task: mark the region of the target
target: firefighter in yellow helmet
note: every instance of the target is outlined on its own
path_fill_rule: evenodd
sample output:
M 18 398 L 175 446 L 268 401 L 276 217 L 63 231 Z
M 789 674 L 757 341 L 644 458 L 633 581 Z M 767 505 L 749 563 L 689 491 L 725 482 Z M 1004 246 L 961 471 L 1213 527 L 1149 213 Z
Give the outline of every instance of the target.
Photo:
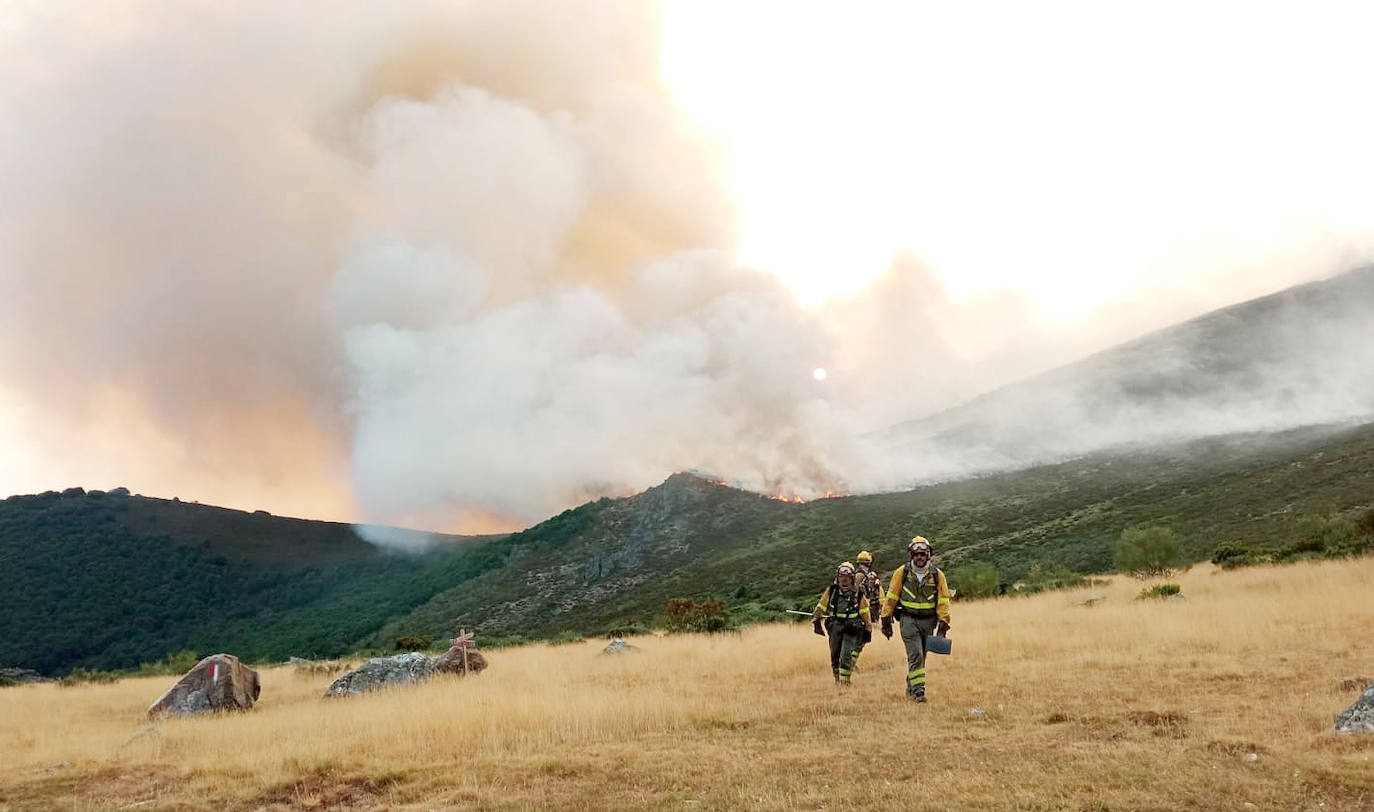
M 867 550 L 863 550 L 856 556 L 856 578 L 860 588 L 868 599 L 870 605 L 871 621 L 875 623 L 879 621 L 883 595 L 883 590 L 880 576 L 874 568 L 874 559 L 872 553 Z
M 882 604 L 883 590 L 880 577 L 873 567 L 873 554 L 867 550 L 863 550 L 855 557 L 856 567 L 855 577 L 858 587 L 869 603 L 869 620 L 873 623 L 879 622 L 879 616 Z M 856 666 L 866 641 L 861 643 L 859 647 L 855 652 L 855 662 Z
M 830 661 L 836 683 L 849 686 L 857 653 L 864 643 L 871 640 L 871 625 L 868 601 L 859 587 L 854 565 L 846 561 L 837 568 L 834 581 L 823 592 L 813 612 L 813 628 L 817 635 L 829 635 Z
M 927 539 L 917 536 L 908 545 L 909 561 L 894 572 L 881 612 L 882 633 L 890 640 L 893 630 L 893 616 L 899 617 L 901 624 L 901 636 L 907 652 L 907 697 L 918 702 L 925 702 L 927 638 L 934 634 L 945 635 L 950 627 L 950 594 L 945 574 L 931 563 L 932 547 Z

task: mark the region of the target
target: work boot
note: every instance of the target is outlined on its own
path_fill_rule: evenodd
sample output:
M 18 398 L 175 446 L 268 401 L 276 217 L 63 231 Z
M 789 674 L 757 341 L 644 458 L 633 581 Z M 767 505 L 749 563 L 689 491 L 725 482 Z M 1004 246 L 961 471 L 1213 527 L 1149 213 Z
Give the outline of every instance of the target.
M 926 702 L 926 696 L 924 687 L 918 687 L 914 694 L 913 699 L 918 703 L 922 703 Z

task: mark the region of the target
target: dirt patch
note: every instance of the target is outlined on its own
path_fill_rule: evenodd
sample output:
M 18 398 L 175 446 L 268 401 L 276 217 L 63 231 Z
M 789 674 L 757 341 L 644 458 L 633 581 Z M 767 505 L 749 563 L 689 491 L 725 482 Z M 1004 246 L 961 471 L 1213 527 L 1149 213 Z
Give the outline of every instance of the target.
M 105 770 L 90 774 L 68 771 L 69 765 L 55 765 L 30 772 L 35 778 L 21 783 L 0 788 L 0 808 L 8 808 L 10 804 L 20 808 L 122 807 L 135 804 L 152 805 L 171 794 L 181 782 L 172 771 L 150 767 Z
M 1369 677 L 1362 676 L 1346 677 L 1339 681 L 1336 686 L 1336 692 L 1342 693 L 1357 692 L 1363 692 L 1374 680 Z
M 1268 750 L 1261 745 L 1252 742 L 1234 741 L 1221 741 L 1216 740 L 1207 742 L 1206 749 L 1212 753 L 1229 757 L 1246 757 L 1252 755 L 1268 755 Z
M 398 778 L 388 776 L 377 778 L 356 776 L 352 777 L 323 776 L 314 776 L 279 787 L 249 802 L 247 806 L 251 808 L 282 809 L 327 809 L 366 806 L 374 806 L 379 798 L 398 782 Z
M 1056 712 L 1048 716 L 1045 720 L 1045 724 L 1051 725 L 1064 723 L 1070 720 L 1066 714 Z
M 1150 728 L 1154 736 L 1174 738 L 1182 738 L 1187 736 L 1186 726 L 1188 721 L 1186 714 L 1175 711 L 1130 711 L 1126 718 L 1136 726 Z

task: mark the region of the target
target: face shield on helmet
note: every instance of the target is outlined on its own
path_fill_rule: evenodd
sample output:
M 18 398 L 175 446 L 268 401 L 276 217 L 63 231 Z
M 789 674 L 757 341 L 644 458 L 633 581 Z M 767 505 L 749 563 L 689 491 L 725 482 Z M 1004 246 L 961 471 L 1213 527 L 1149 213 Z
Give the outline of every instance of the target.
M 848 588 L 852 587 L 855 581 L 856 570 L 853 564 L 849 562 L 844 562 L 837 568 L 836 577 L 837 583 L 843 588 Z

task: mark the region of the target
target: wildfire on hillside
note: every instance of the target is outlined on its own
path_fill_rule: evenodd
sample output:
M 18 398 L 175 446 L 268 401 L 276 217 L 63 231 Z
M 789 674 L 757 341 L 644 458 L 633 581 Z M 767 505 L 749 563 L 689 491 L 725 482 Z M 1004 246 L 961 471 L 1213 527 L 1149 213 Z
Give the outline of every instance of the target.
M 809 499 L 799 494 L 780 492 L 769 494 L 760 494 L 769 499 L 794 504 L 804 504 L 815 499 L 822 499 L 841 498 L 851 496 L 851 493 L 832 490 L 825 490 L 823 495 Z M 741 487 L 722 479 L 704 478 L 707 483 L 717 486 L 736 489 Z

